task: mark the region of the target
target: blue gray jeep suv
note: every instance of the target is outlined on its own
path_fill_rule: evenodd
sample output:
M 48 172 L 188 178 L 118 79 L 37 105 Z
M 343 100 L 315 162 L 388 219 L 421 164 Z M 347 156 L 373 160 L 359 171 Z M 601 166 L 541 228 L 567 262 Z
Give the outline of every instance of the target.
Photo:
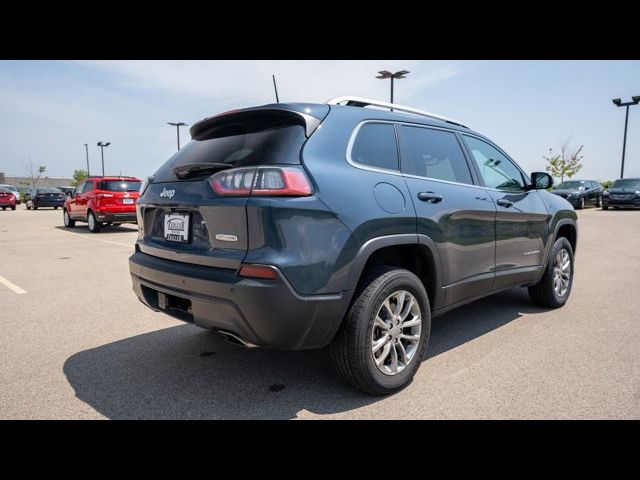
M 192 141 L 170 158 L 143 186 L 137 206 L 139 236 L 129 265 L 135 293 L 148 307 L 221 334 L 242 345 L 294 350 L 330 347 L 336 368 L 346 381 L 366 392 L 379 395 L 394 392 L 410 382 L 426 353 L 432 317 L 487 295 L 513 287 L 528 287 L 531 299 L 540 306 L 561 307 L 571 292 L 577 236 L 576 212 L 567 201 L 544 190 L 552 186 L 551 176 L 535 172 L 530 178 L 494 143 L 458 122 L 420 110 L 354 97 L 337 97 L 326 104 L 282 103 L 231 111 L 202 120 L 191 128 Z

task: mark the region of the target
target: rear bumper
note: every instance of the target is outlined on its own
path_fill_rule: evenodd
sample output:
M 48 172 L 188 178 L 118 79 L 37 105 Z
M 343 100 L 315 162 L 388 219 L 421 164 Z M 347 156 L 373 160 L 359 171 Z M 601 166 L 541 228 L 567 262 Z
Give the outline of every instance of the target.
M 66 199 L 56 200 L 43 200 L 39 199 L 32 202 L 38 207 L 60 207 L 64 206 L 65 200 Z
M 96 214 L 97 220 L 101 222 L 131 223 L 137 223 L 137 219 L 135 211 L 131 213 L 131 212 L 122 213 L 104 212 L 97 211 Z
M 329 344 L 339 327 L 352 295 L 351 291 L 333 295 L 300 296 L 282 276 L 275 280 L 250 279 L 238 276 L 236 270 L 216 268 L 167 260 L 136 251 L 129 259 L 130 270 L 134 291 L 142 302 L 154 310 L 164 312 L 174 317 L 207 329 L 229 332 L 254 345 L 289 350 L 320 348 Z

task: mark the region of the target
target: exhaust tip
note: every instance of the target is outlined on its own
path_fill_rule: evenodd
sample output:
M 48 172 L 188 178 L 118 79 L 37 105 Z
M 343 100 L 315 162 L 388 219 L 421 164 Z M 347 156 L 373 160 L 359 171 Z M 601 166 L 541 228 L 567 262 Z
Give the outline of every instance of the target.
M 223 336 L 227 342 L 242 346 L 246 348 L 257 348 L 257 345 L 251 343 L 243 339 L 237 335 L 233 333 L 226 331 L 220 330 L 216 331 Z

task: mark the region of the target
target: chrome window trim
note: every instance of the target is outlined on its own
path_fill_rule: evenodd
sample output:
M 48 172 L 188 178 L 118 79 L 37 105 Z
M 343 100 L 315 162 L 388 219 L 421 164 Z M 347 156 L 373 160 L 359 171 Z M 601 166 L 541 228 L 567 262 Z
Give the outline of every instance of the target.
M 351 156 L 352 150 L 358 133 L 363 126 L 369 123 L 384 124 L 388 124 L 394 127 L 394 137 L 396 141 L 396 148 L 399 148 L 397 136 L 395 133 L 395 128 L 396 122 L 381 120 L 365 120 L 358 123 L 351 134 L 349 141 L 347 145 L 346 156 L 347 163 L 357 168 L 381 173 L 388 173 L 400 175 L 400 171 L 397 169 L 389 169 L 369 166 L 365 164 L 353 160 Z M 398 169 L 400 166 L 400 158 L 399 153 L 397 154 L 398 160 Z
M 390 124 L 394 126 L 406 126 L 430 129 L 435 129 L 450 132 L 454 134 L 467 135 L 487 143 L 495 148 L 514 164 L 519 172 L 523 175 L 525 179 L 528 178 L 518 164 L 503 150 L 492 142 L 478 135 L 438 126 L 425 125 L 411 122 L 368 119 L 358 123 L 351 134 L 347 145 L 346 156 L 346 160 L 348 164 L 356 168 L 372 172 L 389 174 L 404 177 L 454 185 L 469 187 L 506 194 L 516 194 L 536 192 L 536 189 L 517 191 L 502 190 L 481 185 L 450 181 L 446 180 L 403 173 L 399 170 L 373 167 L 357 162 L 351 158 L 352 149 L 357 135 L 362 126 L 368 123 L 373 123 Z M 400 149 L 400 144 L 396 128 L 396 142 L 398 150 Z M 465 142 L 461 147 L 463 155 L 468 147 Z M 402 159 L 400 153 L 398 153 L 398 158 L 401 166 Z M 474 162 L 473 158 L 469 159 Z
M 403 125 L 414 127 L 427 128 L 436 129 L 453 133 L 455 135 L 456 130 L 435 126 L 429 126 L 408 122 L 402 122 L 383 120 L 364 120 L 357 124 L 352 133 L 347 146 L 346 157 L 347 163 L 356 168 L 369 171 L 394 175 L 404 177 L 437 182 L 454 185 L 477 188 L 487 190 L 487 188 L 481 185 L 471 184 L 451 181 L 434 178 L 402 173 L 400 170 L 396 170 L 373 167 L 357 162 L 351 158 L 351 153 L 355 139 L 361 127 L 368 123 L 379 123 L 390 124 L 394 126 Z M 398 149 L 400 148 L 397 136 L 396 141 Z M 464 155 L 464 150 L 461 145 L 461 149 Z M 399 162 L 401 162 L 400 153 L 399 156 Z

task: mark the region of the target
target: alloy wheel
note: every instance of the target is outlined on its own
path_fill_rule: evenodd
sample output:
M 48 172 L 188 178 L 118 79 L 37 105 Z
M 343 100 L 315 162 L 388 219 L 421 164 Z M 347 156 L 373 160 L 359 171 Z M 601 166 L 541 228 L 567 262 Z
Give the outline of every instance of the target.
M 379 370 L 386 375 L 395 375 L 404 370 L 416 356 L 421 335 L 422 323 L 421 311 L 417 300 L 412 294 L 405 290 L 399 290 L 388 296 L 385 300 L 374 318 L 371 342 L 371 350 L 374 362 Z
M 571 262 L 569 254 L 566 249 L 562 248 L 557 254 L 554 263 L 554 268 L 553 287 L 555 292 L 558 297 L 562 297 L 567 293 L 571 277 Z

